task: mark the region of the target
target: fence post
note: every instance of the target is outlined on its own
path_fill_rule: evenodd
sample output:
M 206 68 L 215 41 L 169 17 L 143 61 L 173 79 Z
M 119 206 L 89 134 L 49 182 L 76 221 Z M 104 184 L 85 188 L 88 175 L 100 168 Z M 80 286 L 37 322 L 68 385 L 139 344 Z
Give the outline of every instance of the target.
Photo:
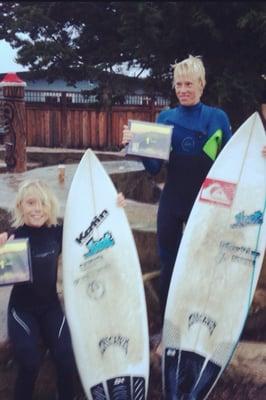
M 152 96 L 149 99 L 150 115 L 150 122 L 155 122 L 156 115 L 155 98 L 156 97 Z
M 26 116 L 24 92 L 25 82 L 20 79 L 15 73 L 7 73 L 0 83 L 0 85 L 3 89 L 3 109 L 4 117 L 7 128 L 7 134 L 8 142 L 5 143 L 6 153 L 5 161 L 7 165 L 7 170 L 14 172 L 23 172 L 27 170 L 26 149 Z

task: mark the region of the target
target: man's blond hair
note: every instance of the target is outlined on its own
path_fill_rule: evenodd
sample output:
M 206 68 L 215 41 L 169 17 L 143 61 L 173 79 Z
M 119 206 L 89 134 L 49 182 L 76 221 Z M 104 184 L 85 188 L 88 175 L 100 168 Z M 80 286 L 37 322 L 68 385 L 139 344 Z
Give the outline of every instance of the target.
M 12 226 L 17 227 L 24 225 L 24 220 L 21 207 L 21 203 L 25 196 L 31 195 L 35 196 L 39 199 L 45 210 L 47 212 L 48 218 L 45 224 L 46 226 L 56 225 L 58 216 L 59 208 L 59 204 L 57 198 L 46 183 L 37 179 L 32 180 L 27 180 L 22 183 L 19 188 L 15 201 L 15 206 L 13 212 L 13 217 Z
M 173 78 L 173 89 L 175 86 L 176 82 L 179 77 L 186 76 L 192 76 L 200 80 L 198 81 L 202 84 L 202 88 L 204 88 L 206 84 L 205 73 L 205 68 L 202 61 L 200 56 L 195 56 L 189 55 L 189 57 L 180 62 L 173 64 L 172 67 L 174 71 Z

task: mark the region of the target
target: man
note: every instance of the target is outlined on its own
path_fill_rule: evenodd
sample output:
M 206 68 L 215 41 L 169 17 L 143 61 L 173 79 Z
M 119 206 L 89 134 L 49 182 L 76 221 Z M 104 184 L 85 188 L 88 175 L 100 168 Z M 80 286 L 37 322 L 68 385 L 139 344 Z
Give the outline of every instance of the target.
M 159 253 L 161 263 L 160 288 L 161 316 L 163 320 L 168 291 L 177 253 L 183 232 L 183 227 L 187 220 L 198 192 L 210 168 L 221 150 L 232 135 L 229 120 L 226 114 L 223 110 L 205 105 L 200 100 L 206 84 L 204 66 L 200 57 L 194 57 L 190 55 L 187 59 L 173 65 L 174 72 L 173 84 L 179 104 L 177 107 L 162 111 L 159 115 L 156 122 L 173 126 L 172 147 L 167 167 L 168 171 L 166 182 L 161 195 L 158 213 L 157 226 Z M 160 171 L 163 161 L 157 159 L 143 158 L 143 164 L 148 172 L 156 174 Z M 122 142 L 126 144 L 131 140 L 132 134 L 125 125 Z

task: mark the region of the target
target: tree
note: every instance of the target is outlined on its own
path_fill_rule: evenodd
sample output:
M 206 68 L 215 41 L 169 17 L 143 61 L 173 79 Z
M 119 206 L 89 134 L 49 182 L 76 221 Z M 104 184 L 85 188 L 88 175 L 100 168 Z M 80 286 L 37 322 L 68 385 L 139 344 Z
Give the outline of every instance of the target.
M 18 62 L 29 67 L 37 75 L 45 74 L 51 81 L 59 76 L 72 83 L 79 79 L 101 79 L 106 76 L 101 73 L 108 71 L 109 75 L 103 86 L 110 87 L 118 66 L 126 62 L 130 66 L 138 64 L 140 71 L 150 69 L 150 76 L 146 81 L 153 89 L 169 94 L 171 87 L 171 72 L 170 65 L 190 54 L 202 56 L 207 68 L 207 79 L 208 83 L 204 99 L 212 104 L 223 107 L 229 114 L 234 124 L 242 122 L 259 104 L 263 87 L 261 75 L 265 74 L 266 56 L 266 2 L 184 2 L 150 2 L 146 1 L 104 2 L 95 2 L 0 2 L 0 38 L 5 39 L 14 47 L 18 49 Z

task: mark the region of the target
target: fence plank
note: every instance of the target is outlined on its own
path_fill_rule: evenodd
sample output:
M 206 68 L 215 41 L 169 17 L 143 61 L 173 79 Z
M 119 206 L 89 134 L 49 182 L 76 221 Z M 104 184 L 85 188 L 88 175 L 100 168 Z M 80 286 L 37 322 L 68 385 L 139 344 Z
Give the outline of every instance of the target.
M 138 105 L 134 106 L 129 105 L 117 106 L 113 106 L 108 115 L 108 111 L 98 109 L 89 105 L 81 104 L 42 103 L 34 103 L 26 102 L 26 122 L 27 146 L 55 147 L 84 148 L 90 147 L 94 149 L 113 147 L 119 147 L 121 144 L 123 126 L 127 124 L 129 119 L 133 119 L 147 121 L 154 121 L 156 114 L 164 107 L 160 106 L 142 106 Z

